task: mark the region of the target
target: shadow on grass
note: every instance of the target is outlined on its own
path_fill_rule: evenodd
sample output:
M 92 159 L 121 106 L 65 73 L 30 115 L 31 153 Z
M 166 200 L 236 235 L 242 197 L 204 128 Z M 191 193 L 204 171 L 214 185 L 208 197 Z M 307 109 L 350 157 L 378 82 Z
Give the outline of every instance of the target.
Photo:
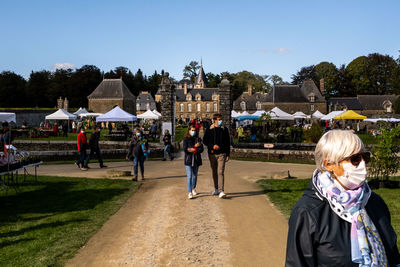
M 0 243 L 0 249 L 1 249 L 8 246 L 16 244 L 23 242 L 31 241 L 35 239 L 33 238 L 21 238 L 21 239 L 9 241 L 5 241 Z

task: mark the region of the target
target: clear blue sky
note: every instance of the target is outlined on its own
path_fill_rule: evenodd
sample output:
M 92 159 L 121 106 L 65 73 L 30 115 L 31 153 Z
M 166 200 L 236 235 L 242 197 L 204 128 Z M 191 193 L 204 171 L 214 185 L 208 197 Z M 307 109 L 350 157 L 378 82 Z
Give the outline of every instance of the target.
M 220 73 L 224 71 L 235 72 L 246 70 L 259 74 L 277 74 L 287 80 L 302 67 L 328 60 L 336 65 L 347 64 L 356 57 L 376 52 L 397 58 L 400 50 L 400 1 L 341 0 L 333 1 L 275 1 L 249 0 L 243 1 L 207 0 L 199 1 L 149 0 L 135 1 L 67 0 L 36 1 L 2 0 L 0 10 L 0 71 L 11 70 L 27 78 L 32 70 L 52 70 L 56 64 L 70 64 L 78 68 L 86 64 L 93 64 L 106 72 L 120 65 L 127 67 L 135 73 L 139 67 L 147 75 L 163 69 L 177 79 L 182 79 L 182 70 L 191 60 L 202 60 L 206 72 Z

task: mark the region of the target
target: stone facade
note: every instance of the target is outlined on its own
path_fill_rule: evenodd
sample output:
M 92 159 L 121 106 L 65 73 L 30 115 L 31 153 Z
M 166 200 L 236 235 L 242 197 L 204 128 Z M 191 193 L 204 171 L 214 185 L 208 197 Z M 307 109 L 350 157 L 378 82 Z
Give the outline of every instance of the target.
M 152 96 L 149 92 L 145 91 L 142 91 L 136 98 L 136 114 L 141 114 L 147 111 L 148 110 L 152 110 L 156 109 L 156 104 Z
M 229 129 L 231 128 L 231 123 L 230 125 L 231 119 L 232 102 L 231 97 L 231 87 L 230 83 L 227 79 L 225 76 L 219 85 L 219 96 L 220 100 L 219 107 L 220 108 L 219 112 L 222 116 L 222 122 L 223 120 L 225 126 Z
M 161 106 L 162 134 L 165 130 L 169 130 L 172 138 L 172 142 L 174 142 L 175 134 L 175 87 L 171 82 L 169 78 L 169 73 L 167 72 L 163 75 L 159 90 L 162 99 Z

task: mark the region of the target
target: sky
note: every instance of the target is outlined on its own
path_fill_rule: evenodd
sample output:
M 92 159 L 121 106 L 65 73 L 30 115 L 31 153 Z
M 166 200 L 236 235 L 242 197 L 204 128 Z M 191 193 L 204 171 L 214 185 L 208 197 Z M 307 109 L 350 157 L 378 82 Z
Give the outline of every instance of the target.
M 176 79 L 181 79 L 183 67 L 193 60 L 202 61 L 205 72 L 220 73 L 225 71 L 234 72 L 245 70 L 262 75 L 279 75 L 287 82 L 302 67 L 326 61 L 331 62 L 338 66 L 349 63 L 358 56 L 379 53 L 398 58 L 400 47 L 400 1 L 341 0 L 331 1 L 280 1 L 254 0 L 238 1 L 212 0 L 183 1 L 149 0 L 136 1 L 68 0 L 34 1 L 2 0 L 0 10 L 0 71 L 12 71 L 29 79 L 30 71 L 51 70 L 58 68 L 79 68 L 84 65 L 94 65 L 106 72 L 119 66 L 125 66 L 135 73 L 139 68 L 147 75 L 164 70 Z

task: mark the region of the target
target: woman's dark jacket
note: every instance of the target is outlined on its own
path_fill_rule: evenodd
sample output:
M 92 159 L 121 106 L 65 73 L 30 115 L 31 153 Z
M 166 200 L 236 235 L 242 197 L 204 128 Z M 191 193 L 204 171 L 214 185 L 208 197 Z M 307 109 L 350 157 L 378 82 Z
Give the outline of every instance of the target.
M 184 164 L 188 166 L 200 166 L 202 165 L 202 161 L 201 154 L 202 153 L 204 149 L 201 138 L 195 137 L 189 137 L 191 138 L 186 137 L 183 141 L 183 147 L 185 154 L 184 160 Z M 199 141 L 200 145 L 197 149 L 196 153 L 190 152 L 188 152 L 188 148 L 195 148 L 195 144 L 198 143 Z
M 134 135 L 131 140 L 129 145 L 129 149 L 126 157 L 130 159 L 133 157 L 144 157 L 144 155 L 141 144 L 142 138 L 139 138 L 135 135 Z M 146 140 L 145 145 L 147 151 L 148 148 L 148 143 Z
M 293 209 L 289 221 L 289 227 L 286 256 L 286 267 L 299 266 L 332 266 L 337 267 L 341 266 L 358 267 L 351 259 L 351 245 L 350 236 L 351 224 L 338 216 L 331 208 L 327 200 L 317 193 L 312 181 L 304 193 Z M 383 199 L 373 191 L 365 208 L 379 233 L 386 251 L 389 266 L 395 266 L 400 263 L 400 258 L 397 246 L 396 234 L 391 225 L 390 213 Z

